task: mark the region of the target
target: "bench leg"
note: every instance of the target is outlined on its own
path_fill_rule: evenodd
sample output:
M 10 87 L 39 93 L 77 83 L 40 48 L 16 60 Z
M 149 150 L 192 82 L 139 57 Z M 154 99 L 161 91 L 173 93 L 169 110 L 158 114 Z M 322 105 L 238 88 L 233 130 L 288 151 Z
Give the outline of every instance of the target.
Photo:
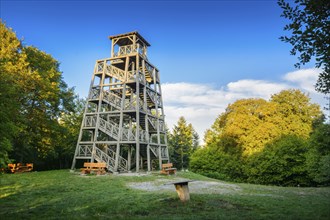
M 86 170 L 88 169 L 84 170 L 83 169 L 82 174 L 90 174 L 90 170 Z
M 185 202 L 190 200 L 190 196 L 189 191 L 188 184 L 176 184 L 175 187 L 179 197 L 182 202 Z
M 97 175 L 101 175 L 105 174 L 105 171 L 103 170 L 98 170 L 97 173 Z

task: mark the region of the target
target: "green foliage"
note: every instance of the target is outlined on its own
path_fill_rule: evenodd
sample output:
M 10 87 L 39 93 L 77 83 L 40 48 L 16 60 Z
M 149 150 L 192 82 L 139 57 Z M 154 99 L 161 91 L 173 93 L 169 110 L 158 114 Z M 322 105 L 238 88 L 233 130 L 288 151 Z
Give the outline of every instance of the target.
M 283 9 L 282 16 L 290 20 L 291 23 L 287 24 L 283 29 L 291 32 L 292 36 L 284 36 L 280 37 L 281 40 L 292 45 L 291 54 L 295 55 L 299 52 L 298 63 L 294 66 L 299 67 L 311 61 L 312 57 L 316 57 L 316 67 L 322 67 L 323 71 L 319 76 L 316 86 L 316 90 L 325 94 L 330 94 L 330 45 L 329 41 L 330 37 L 330 23 L 329 19 L 330 15 L 330 2 L 327 0 L 295 0 L 294 6 L 292 6 L 284 0 L 278 0 L 279 6 Z
M 276 124 L 278 125 L 283 134 L 288 135 L 292 134 L 304 138 L 308 138 L 313 128 L 314 121 L 319 120 L 319 118 L 323 118 L 319 105 L 310 102 L 310 98 L 299 90 L 292 89 L 290 90 L 284 90 L 279 93 L 272 96 L 270 102 L 277 103 L 276 116 L 281 118 L 281 122 Z
M 199 137 L 195 130 L 194 129 L 191 124 L 187 124 L 187 123 L 184 117 L 180 117 L 178 121 L 177 125 L 174 126 L 173 133 L 168 136 L 169 151 L 170 155 L 171 162 L 173 162 L 174 166 L 178 168 L 184 169 L 188 168 L 189 164 L 190 156 L 198 147 L 199 141 Z
M 223 180 L 240 181 L 244 180 L 243 175 L 241 163 L 241 158 L 237 155 L 229 153 L 222 151 L 218 148 L 214 147 L 209 147 L 205 148 L 201 148 L 192 154 L 190 162 L 190 167 L 192 171 L 209 177 Z
M 296 136 L 284 136 L 271 143 L 267 144 L 263 151 L 252 156 L 248 159 L 249 161 L 246 170 L 249 182 L 254 183 L 288 186 L 305 186 L 310 185 L 310 180 L 308 176 L 305 164 L 306 160 L 307 142 L 303 139 Z
M 26 68 L 27 64 L 25 60 L 26 56 L 20 52 L 22 48 L 21 43 L 17 38 L 15 33 L 10 29 L 9 29 L 0 21 L 0 37 L 1 41 L 0 48 L 0 156 L 0 167 L 6 166 L 7 163 L 10 162 L 8 154 L 13 148 L 12 140 L 19 131 L 19 127 L 16 125 L 16 121 L 19 120 L 19 109 L 20 105 L 19 100 L 22 93 L 17 83 L 19 80 L 19 76 L 26 73 Z
M 246 99 L 238 100 L 227 107 L 226 112 L 220 115 L 213 124 L 211 129 L 206 132 L 205 140 L 207 145 L 217 143 L 222 139 L 234 139 L 237 144 L 242 147 L 244 156 L 249 156 L 255 153 L 262 151 L 265 144 L 270 143 L 283 135 L 296 135 L 307 139 L 312 129 L 313 121 L 322 116 L 319 105 L 309 103 L 311 99 L 299 90 L 285 90 L 277 94 L 272 96 L 271 100 L 267 101 L 262 99 Z
M 1 31 L 0 70 L 1 68 L 0 87 L 0 129 L 0 154 L 2 158 L 0 162 L 2 166 L 8 163 L 10 158 L 17 162 L 33 162 L 36 169 L 44 169 L 48 167 L 40 168 L 45 164 L 51 164 L 52 159 L 56 158 L 57 152 L 56 148 L 65 148 L 66 141 L 64 133 L 69 134 L 71 139 L 75 134 L 67 132 L 65 126 L 59 123 L 60 119 L 66 114 L 75 114 L 76 108 L 75 98 L 73 88 L 69 88 L 62 78 L 62 74 L 59 69 L 59 63 L 50 55 L 32 46 L 23 46 L 16 36 L 12 29 L 6 27 L 4 23 L 0 22 Z
M 221 114 L 216 120 L 210 129 L 206 132 L 205 137 L 206 146 L 192 155 L 191 164 L 193 171 L 217 178 L 235 181 L 247 181 L 255 183 L 283 185 L 309 185 L 313 183 L 312 179 L 308 173 L 306 166 L 308 151 L 307 143 L 315 125 L 320 124 L 320 120 L 323 116 L 319 106 L 315 104 L 310 103 L 310 98 L 298 90 L 284 90 L 277 94 L 273 95 L 269 101 L 261 99 L 246 99 L 238 100 L 227 107 L 226 112 Z
M 74 108 L 72 112 L 65 113 L 65 111 L 61 116 L 59 121 L 60 127 L 60 134 L 61 140 L 55 146 L 56 157 L 53 159 L 57 159 L 59 168 L 65 168 L 70 167 L 72 162 L 73 156 L 72 152 L 74 152 L 79 134 L 80 128 L 81 123 L 83 119 L 83 115 L 86 101 L 83 99 L 76 98 L 75 101 Z
M 330 128 L 330 124 L 321 124 L 315 129 L 311 136 L 309 144 L 309 150 L 307 156 L 307 166 L 309 175 L 313 180 L 316 184 L 325 185 L 330 185 Z

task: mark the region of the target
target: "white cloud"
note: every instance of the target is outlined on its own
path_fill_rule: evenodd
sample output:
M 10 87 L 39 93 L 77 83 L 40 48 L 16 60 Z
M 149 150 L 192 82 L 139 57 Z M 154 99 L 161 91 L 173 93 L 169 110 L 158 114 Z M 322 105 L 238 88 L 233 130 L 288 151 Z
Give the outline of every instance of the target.
M 290 72 L 284 75 L 283 79 L 287 81 L 292 83 L 300 88 L 302 88 L 306 91 L 310 92 L 311 93 L 316 93 L 314 86 L 317 80 L 320 70 L 318 69 L 313 68 L 311 69 L 303 69 L 292 72 Z
M 237 99 L 250 98 L 263 98 L 267 100 L 269 99 L 271 95 L 279 92 L 284 89 L 295 88 L 301 89 L 303 91 L 313 93 L 311 97 L 313 102 L 317 102 L 322 105 L 323 96 L 314 92 L 314 87 L 317 77 L 317 69 L 307 69 L 305 70 L 300 70 L 288 73 L 283 76 L 284 82 L 273 82 L 261 80 L 245 79 L 229 83 L 223 87 L 217 87 L 212 84 L 203 84 L 182 82 L 178 83 L 166 83 L 162 84 L 162 91 L 165 109 L 166 122 L 170 129 L 176 124 L 180 116 L 184 116 L 188 122 L 192 124 L 195 129 L 199 134 L 201 140 L 203 139 L 205 130 L 211 127 L 217 116 L 224 112 L 228 104 L 235 102 Z
M 244 95 L 247 97 L 258 97 L 262 98 L 269 99 L 271 94 L 273 94 L 277 93 L 282 90 L 287 88 L 289 87 L 285 84 L 270 82 L 262 80 L 252 80 L 244 79 L 236 82 L 232 82 L 228 83 L 227 87 L 229 93 L 237 93 L 240 95 Z

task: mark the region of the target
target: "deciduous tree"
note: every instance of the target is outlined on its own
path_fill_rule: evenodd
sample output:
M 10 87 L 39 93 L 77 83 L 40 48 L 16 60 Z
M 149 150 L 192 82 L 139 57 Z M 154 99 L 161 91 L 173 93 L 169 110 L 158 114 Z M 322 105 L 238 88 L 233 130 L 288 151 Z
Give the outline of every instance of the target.
M 314 56 L 316 60 L 315 67 L 324 69 L 319 75 L 316 85 L 316 90 L 325 94 L 330 94 L 330 18 L 330 1 L 326 0 L 295 0 L 293 6 L 284 0 L 278 0 L 279 6 L 283 9 L 282 16 L 290 20 L 291 23 L 287 24 L 283 29 L 291 32 L 292 36 L 284 36 L 280 37 L 281 40 L 291 44 L 292 48 L 290 52 L 293 55 L 299 54 L 298 61 L 295 66 L 299 68 L 301 64 L 304 65 L 309 62 Z
M 73 88 L 69 88 L 62 78 L 62 74 L 59 69 L 59 63 L 50 55 L 32 46 L 22 46 L 22 44 L 15 34 L 12 29 L 6 27 L 4 23 L 0 22 L 1 31 L 0 66 L 1 73 L 0 82 L 0 114 L 1 118 L 0 123 L 0 153 L 2 158 L 0 162 L 3 166 L 11 158 L 19 162 L 33 162 L 37 165 L 49 158 L 55 156 L 55 145 L 59 146 L 59 142 L 61 134 L 61 126 L 59 122 L 60 117 L 64 114 L 68 114 L 75 111 L 74 94 Z
M 23 95 L 21 87 L 19 85 L 22 81 L 21 76 L 27 73 L 27 67 L 28 63 L 26 60 L 26 55 L 20 52 L 23 48 L 21 43 L 12 29 L 6 27 L 6 26 L 0 19 L 0 92 L 0 166 L 5 166 L 9 161 L 8 153 L 12 150 L 15 137 L 19 132 L 19 128 L 16 123 L 20 120 L 20 101 Z
M 323 116 L 319 106 L 310 102 L 310 98 L 305 94 L 298 90 L 291 89 L 282 91 L 280 93 L 273 95 L 269 101 L 261 99 L 246 99 L 238 100 L 232 104 L 228 105 L 227 110 L 217 118 L 211 128 L 206 133 L 204 139 L 206 143 L 205 148 L 197 151 L 191 158 L 191 167 L 194 171 L 206 174 L 213 177 L 217 177 L 237 181 L 248 180 L 257 183 L 264 183 L 288 185 L 292 185 L 300 183 L 305 185 L 309 184 L 311 178 L 308 177 L 306 169 L 302 169 L 306 164 L 307 143 L 311 133 L 315 124 L 320 124 L 320 119 Z M 268 176 L 273 168 L 274 170 L 272 179 Z M 255 165 L 250 165 L 252 160 Z M 288 173 L 282 173 L 283 169 Z M 324 162 L 328 159 L 325 157 Z M 282 166 L 283 162 L 286 166 Z

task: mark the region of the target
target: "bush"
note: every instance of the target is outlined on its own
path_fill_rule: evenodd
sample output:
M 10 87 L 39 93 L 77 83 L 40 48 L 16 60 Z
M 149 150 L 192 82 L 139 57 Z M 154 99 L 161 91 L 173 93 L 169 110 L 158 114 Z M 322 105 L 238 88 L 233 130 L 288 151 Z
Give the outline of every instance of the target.
M 311 184 L 311 180 L 308 176 L 307 172 L 306 163 L 307 142 L 304 140 L 296 136 L 284 136 L 270 144 L 266 144 L 264 151 L 261 152 L 250 157 L 245 171 L 248 176 L 247 182 L 261 184 L 268 184 L 286 186 L 306 186 Z
M 211 146 L 211 147 L 202 148 L 197 150 L 191 157 L 190 163 L 190 167 L 192 171 L 206 176 L 222 180 L 239 181 L 243 180 L 242 164 L 239 155 L 230 154 L 222 151 L 220 147 Z
M 311 136 L 308 148 L 307 159 L 307 165 L 308 173 L 310 177 L 316 184 L 323 185 L 330 185 L 330 124 L 322 124 L 317 127 L 311 135 Z

